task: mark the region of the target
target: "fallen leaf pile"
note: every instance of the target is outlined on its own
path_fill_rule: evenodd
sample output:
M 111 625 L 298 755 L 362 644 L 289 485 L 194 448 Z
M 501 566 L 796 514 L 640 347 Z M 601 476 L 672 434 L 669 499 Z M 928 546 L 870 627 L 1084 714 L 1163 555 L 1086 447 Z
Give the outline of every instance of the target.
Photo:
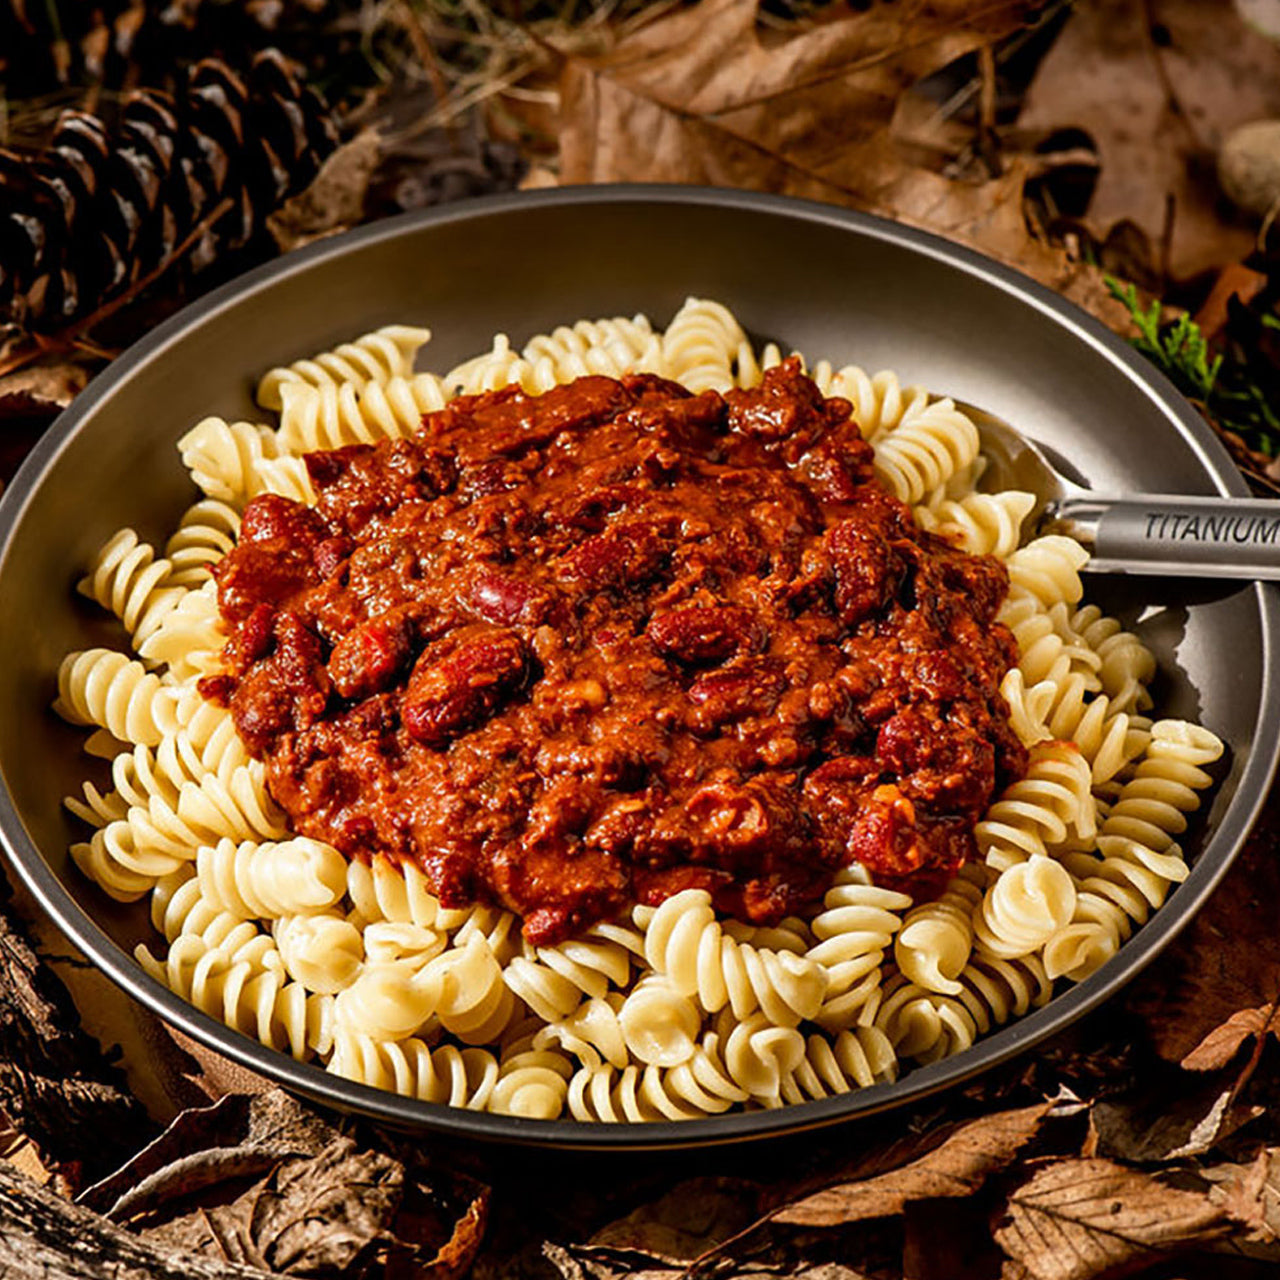
M 1084 131 L 1097 151 L 1097 180 L 1084 221 L 1102 242 L 1124 221 L 1140 231 L 1144 257 L 1160 273 L 1183 279 L 1241 260 L 1253 249 L 1257 221 L 1230 209 L 1215 180 L 1216 156 L 1232 129 L 1250 121 L 1280 116 L 1280 46 L 1244 20 L 1235 4 L 1212 0 L 1165 0 L 1146 6 L 1123 0 L 1082 0 L 1046 56 L 1026 96 L 1016 127 L 1030 145 L 1040 145 L 1070 129 Z
M 1021 207 L 1027 168 L 1020 163 L 984 181 L 959 182 L 911 162 L 895 142 L 893 125 L 903 94 L 934 72 L 1019 30 L 1039 7 L 1021 0 L 1001 0 L 975 5 L 959 0 L 912 0 L 834 16 L 798 33 L 770 39 L 758 28 L 759 0 L 703 0 L 700 4 L 653 22 L 599 57 L 565 55 L 559 85 L 562 112 L 559 140 L 560 177 L 565 183 L 643 181 L 698 183 L 762 190 L 844 205 L 934 231 L 1006 262 L 1119 326 L 1124 321 L 1094 268 L 1031 233 Z

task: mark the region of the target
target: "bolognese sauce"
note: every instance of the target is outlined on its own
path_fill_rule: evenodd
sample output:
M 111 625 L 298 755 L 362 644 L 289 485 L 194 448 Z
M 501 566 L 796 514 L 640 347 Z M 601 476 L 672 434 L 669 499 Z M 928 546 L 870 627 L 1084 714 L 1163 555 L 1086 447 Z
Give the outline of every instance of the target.
M 758 388 L 694 394 L 657 376 L 586 377 L 534 397 L 514 388 L 453 400 L 410 438 L 307 455 L 315 506 L 265 494 L 246 507 L 239 544 L 217 567 L 220 610 L 230 630 L 225 673 L 202 682 L 205 695 L 226 703 L 294 829 L 360 859 L 382 854 L 417 863 L 446 907 L 493 901 L 520 914 L 530 942 L 550 945 L 636 901 L 655 904 L 682 888 L 707 888 L 718 908 L 750 923 L 772 922 L 817 900 L 837 868 L 859 860 L 879 881 L 927 892 L 974 853 L 973 827 L 995 793 L 1026 767 L 997 685 L 1017 656 L 1011 633 L 995 620 L 1008 580 L 997 559 L 967 555 L 916 528 L 909 510 L 880 486 L 847 400 L 825 399 L 792 359 L 767 372 Z

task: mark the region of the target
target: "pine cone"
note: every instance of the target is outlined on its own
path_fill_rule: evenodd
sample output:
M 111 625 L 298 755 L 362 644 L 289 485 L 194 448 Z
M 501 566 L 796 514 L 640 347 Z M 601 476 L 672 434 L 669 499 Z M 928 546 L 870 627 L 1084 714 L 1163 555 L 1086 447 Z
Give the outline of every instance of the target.
M 0 0 L 0 78 L 11 101 L 38 96 L 65 85 L 95 82 L 118 88 L 140 72 L 145 83 L 161 83 L 170 68 L 206 55 L 238 53 L 277 43 L 284 28 L 314 29 L 326 0 L 103 0 L 50 3 L 46 0 Z
M 154 90 L 137 91 L 125 101 L 118 126 L 110 131 L 100 118 L 79 110 L 63 113 L 48 149 L 34 157 L 0 149 L 0 189 L 5 193 L 0 221 L 0 315 L 35 331 L 60 328 L 85 315 L 165 265 L 221 204 L 230 204 L 182 255 L 188 270 L 198 271 L 222 254 L 242 247 L 264 231 L 267 217 L 287 198 L 306 187 L 337 142 L 337 133 L 321 100 L 299 81 L 292 66 L 274 49 L 256 54 L 245 79 L 214 58 L 199 62 L 190 70 L 185 87 L 175 96 Z

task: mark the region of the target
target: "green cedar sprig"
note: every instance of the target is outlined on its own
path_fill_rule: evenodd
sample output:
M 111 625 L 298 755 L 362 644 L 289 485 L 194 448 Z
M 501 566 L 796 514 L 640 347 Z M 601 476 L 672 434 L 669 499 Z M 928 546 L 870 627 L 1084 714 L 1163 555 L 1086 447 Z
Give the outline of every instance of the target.
M 1162 302 L 1157 299 L 1144 309 L 1132 284 L 1124 286 L 1110 276 L 1104 278 L 1110 292 L 1127 308 L 1138 332 L 1130 343 L 1168 377 L 1188 398 L 1201 404 L 1206 414 L 1222 428 L 1239 434 L 1249 446 L 1268 457 L 1280 457 L 1280 401 L 1269 387 L 1280 373 L 1253 342 L 1240 342 L 1240 325 L 1229 325 L 1227 350 L 1213 355 L 1200 327 L 1186 314 L 1161 324 Z M 1280 330 L 1280 316 L 1265 314 L 1251 318 L 1256 330 Z

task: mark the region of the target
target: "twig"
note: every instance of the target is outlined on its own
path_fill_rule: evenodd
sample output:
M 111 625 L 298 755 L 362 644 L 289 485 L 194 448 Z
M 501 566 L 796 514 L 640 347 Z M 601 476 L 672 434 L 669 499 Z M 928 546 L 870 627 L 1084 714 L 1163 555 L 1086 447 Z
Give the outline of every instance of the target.
M 980 81 L 979 104 L 979 123 L 983 132 L 989 134 L 994 131 L 996 120 L 996 72 L 994 54 L 991 44 L 981 46 L 978 52 L 978 61 Z

